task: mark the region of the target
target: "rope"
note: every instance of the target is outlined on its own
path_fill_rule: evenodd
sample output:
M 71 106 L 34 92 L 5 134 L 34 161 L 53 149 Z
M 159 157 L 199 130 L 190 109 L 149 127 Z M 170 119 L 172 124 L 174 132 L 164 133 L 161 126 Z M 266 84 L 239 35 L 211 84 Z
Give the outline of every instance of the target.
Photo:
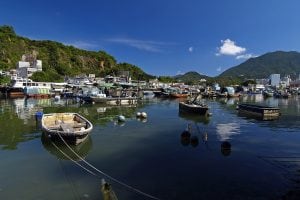
M 98 175 L 96 174 L 82 165 L 76 161 L 74 160 L 60 149 L 54 142 L 51 142 L 54 147 L 58 150 L 65 156 L 70 160 L 83 169 L 92 175 L 99 177 L 100 176 L 96 176 Z
M 64 174 L 67 181 L 71 186 L 71 190 L 72 190 L 74 197 L 75 198 L 79 200 L 80 200 L 80 196 L 76 189 L 76 188 L 72 180 L 68 178 L 70 177 L 67 176 L 67 173 L 63 167 L 61 161 L 59 161 L 61 168 Z
M 121 181 L 120 181 L 104 172 L 98 169 L 94 166 L 85 160 L 72 149 L 63 138 L 59 132 L 57 132 L 60 138 L 64 143 L 71 151 L 74 155 L 75 155 L 82 161 L 90 167 L 96 171 L 100 173 L 108 178 L 113 181 L 135 192 L 142 195 L 152 199 L 159 200 L 161 200 L 160 199 L 144 192 L 125 183 Z M 69 158 L 79 166 L 83 168 L 83 169 L 87 171 L 91 174 L 97 177 L 100 177 L 95 174 L 95 173 L 88 169 L 83 166 L 76 161 L 71 158 L 68 155 L 67 158 Z M 64 155 L 66 154 L 64 153 L 60 150 Z

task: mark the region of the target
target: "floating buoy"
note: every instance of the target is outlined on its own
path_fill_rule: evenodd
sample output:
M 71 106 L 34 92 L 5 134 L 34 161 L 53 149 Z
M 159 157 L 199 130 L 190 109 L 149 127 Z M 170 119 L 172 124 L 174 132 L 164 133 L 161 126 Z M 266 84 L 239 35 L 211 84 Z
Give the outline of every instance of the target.
M 136 115 L 136 117 L 141 117 L 141 112 L 137 112 Z
M 147 118 L 147 113 L 146 112 L 142 112 L 141 115 L 142 118 Z
M 125 122 L 125 116 L 121 115 L 118 116 L 118 121 L 121 122 Z
M 60 96 L 59 95 L 55 95 L 54 99 L 55 101 L 59 101 L 60 100 Z M 43 98 L 43 97 L 42 96 L 42 98 Z
M 38 113 L 37 111 L 35 115 L 36 119 L 37 120 L 38 120 L 42 119 L 43 113 L 42 111 L 38 111 Z

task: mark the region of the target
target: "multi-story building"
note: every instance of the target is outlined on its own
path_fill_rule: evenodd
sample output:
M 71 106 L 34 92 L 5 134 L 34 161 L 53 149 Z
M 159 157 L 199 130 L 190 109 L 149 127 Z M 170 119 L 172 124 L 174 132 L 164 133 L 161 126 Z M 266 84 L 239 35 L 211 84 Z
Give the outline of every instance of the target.
M 36 58 L 37 57 L 30 54 L 26 55 L 24 55 L 22 56 L 22 60 L 17 63 L 17 73 L 18 77 L 27 78 L 31 77 L 33 73 L 38 71 L 42 71 L 42 62 L 41 60 L 37 60 Z
M 280 74 L 271 74 L 270 77 L 270 85 L 275 87 L 279 87 L 280 85 Z

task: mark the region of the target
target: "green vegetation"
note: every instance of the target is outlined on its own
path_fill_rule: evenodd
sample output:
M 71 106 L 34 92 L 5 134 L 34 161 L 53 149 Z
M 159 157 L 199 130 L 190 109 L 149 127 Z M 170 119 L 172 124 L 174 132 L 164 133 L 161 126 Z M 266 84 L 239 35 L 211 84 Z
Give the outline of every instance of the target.
M 256 81 L 252 80 L 247 80 L 245 81 L 240 85 L 247 86 L 250 84 L 253 84 L 251 85 L 256 84 Z
M 205 80 L 209 79 L 209 77 L 204 75 L 202 75 L 196 72 L 192 71 L 190 72 L 188 72 L 182 75 L 178 75 L 174 77 L 178 82 L 183 82 L 190 85 L 195 84 L 199 84 L 199 81 L 202 79 L 207 79 Z
M 243 63 L 237 66 L 231 68 L 223 72 L 219 77 L 238 77 L 246 79 L 267 78 L 272 74 L 281 74 L 281 76 L 289 75 L 293 78 L 297 77 L 300 72 L 300 53 L 293 51 L 289 52 L 277 51 L 275 52 L 267 53 L 261 56 L 255 58 L 251 58 Z
M 133 79 L 148 79 L 152 77 L 144 72 L 138 67 L 127 63 L 122 63 L 118 64 L 114 57 L 103 51 L 98 51 L 98 52 L 79 49 L 72 46 L 68 46 L 61 43 L 47 40 L 43 41 L 32 40 L 16 35 L 16 34 L 12 26 L 0 26 L 0 70 L 7 70 L 14 69 L 17 63 L 21 58 L 23 54 L 36 54 L 37 59 L 42 60 L 43 68 L 43 72 L 38 72 L 33 75 L 32 79 L 36 81 L 62 81 L 64 76 L 73 76 L 81 74 L 95 74 L 96 76 L 105 75 L 112 73 L 116 73 L 120 70 L 128 70 Z
M 172 83 L 176 82 L 176 79 L 172 77 L 168 76 L 159 76 L 158 79 L 160 82 L 165 83 Z
M 2 85 L 10 83 L 10 78 L 7 76 L 1 76 L 0 74 L 0 85 Z

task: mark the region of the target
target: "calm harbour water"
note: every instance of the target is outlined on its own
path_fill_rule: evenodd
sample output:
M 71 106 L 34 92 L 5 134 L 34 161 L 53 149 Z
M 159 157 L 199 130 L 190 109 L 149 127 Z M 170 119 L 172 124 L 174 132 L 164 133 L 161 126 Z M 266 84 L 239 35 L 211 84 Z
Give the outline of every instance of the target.
M 264 99 L 256 94 L 238 99 L 202 100 L 209 105 L 212 115 L 208 118 L 178 114 L 178 100 L 168 100 L 154 99 L 142 101 L 137 107 L 102 107 L 98 104 L 92 105 L 80 105 L 70 100 L 62 100 L 58 102 L 48 99 L 0 99 L 0 199 L 20 200 L 87 199 L 94 200 L 103 198 L 100 189 L 100 181 L 103 177 L 109 182 L 120 200 L 150 199 L 110 180 L 101 173 L 95 172 L 97 177 L 88 173 L 62 154 L 60 150 L 66 153 L 74 160 L 79 160 L 63 145 L 59 145 L 59 150 L 48 141 L 42 136 L 40 125 L 35 119 L 34 115 L 36 111 L 51 112 L 77 112 L 85 116 L 94 124 L 94 128 L 88 139 L 83 143 L 73 148 L 78 154 L 100 170 L 121 181 L 146 193 L 163 200 L 174 199 L 187 199 L 191 200 L 208 199 L 293 199 L 300 199 L 300 101 L 298 95 L 288 99 Z M 257 102 L 280 107 L 282 115 L 277 120 L 269 121 L 262 121 L 237 115 L 236 102 Z M 194 141 L 181 139 L 181 134 L 190 122 Z M 145 111 L 148 115 L 147 121 L 136 120 L 135 113 Z M 125 115 L 127 121 L 123 124 L 116 123 L 115 117 L 120 114 Z M 224 151 L 220 146 L 226 141 L 231 144 L 231 150 Z M 204 139 L 207 132 L 207 141 Z

